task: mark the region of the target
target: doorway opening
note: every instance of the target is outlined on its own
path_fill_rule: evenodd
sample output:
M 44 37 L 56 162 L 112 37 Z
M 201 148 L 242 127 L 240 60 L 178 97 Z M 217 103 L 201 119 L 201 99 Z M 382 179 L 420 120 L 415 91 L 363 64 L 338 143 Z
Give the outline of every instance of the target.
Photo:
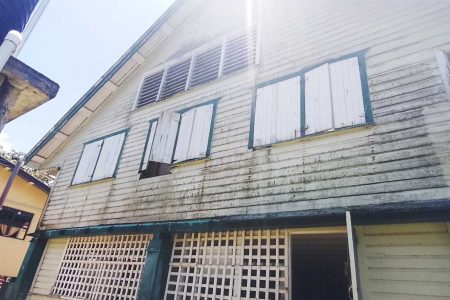
M 349 296 L 350 278 L 350 271 L 348 267 L 348 242 L 346 233 L 331 233 L 329 234 L 295 234 L 291 235 L 291 246 L 292 300 L 348 300 L 352 298 Z

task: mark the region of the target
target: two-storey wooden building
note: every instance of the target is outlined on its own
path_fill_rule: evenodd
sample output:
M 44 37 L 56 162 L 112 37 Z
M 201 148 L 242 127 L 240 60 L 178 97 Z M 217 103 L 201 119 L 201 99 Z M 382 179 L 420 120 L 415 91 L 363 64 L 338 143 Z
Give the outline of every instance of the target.
M 42 223 L 40 235 L 35 238 L 12 294 L 19 299 L 172 299 L 350 299 L 416 299 L 450 299 L 450 87 L 448 53 L 450 49 L 450 2 L 445 0 L 401 0 L 397 1 L 341 0 L 263 0 L 203 1 L 177 1 L 81 99 L 29 153 L 29 163 L 42 169 L 60 168 Z

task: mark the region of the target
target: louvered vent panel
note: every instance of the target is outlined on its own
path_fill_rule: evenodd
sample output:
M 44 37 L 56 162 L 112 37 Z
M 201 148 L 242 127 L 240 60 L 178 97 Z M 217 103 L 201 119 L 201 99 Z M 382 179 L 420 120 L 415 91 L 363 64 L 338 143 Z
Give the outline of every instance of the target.
M 188 60 L 183 62 L 170 67 L 169 67 L 163 87 L 161 98 L 161 100 L 167 99 L 177 93 L 185 90 L 186 82 L 189 71 L 190 64 L 190 60 Z
M 245 68 L 254 61 L 255 51 L 255 34 L 254 33 L 250 34 L 247 34 L 231 40 L 227 41 L 225 48 L 225 53 L 223 69 L 223 74 L 225 75 L 241 69 Z
M 141 88 L 140 93 L 138 98 L 137 107 L 139 107 L 155 102 L 157 99 L 158 93 L 163 75 L 163 74 L 162 70 L 161 72 L 148 76 L 145 78 Z
M 214 80 L 218 78 L 220 61 L 221 55 L 222 47 L 216 47 L 195 57 L 194 62 L 194 67 L 191 82 L 191 86 L 195 86 L 204 83 Z

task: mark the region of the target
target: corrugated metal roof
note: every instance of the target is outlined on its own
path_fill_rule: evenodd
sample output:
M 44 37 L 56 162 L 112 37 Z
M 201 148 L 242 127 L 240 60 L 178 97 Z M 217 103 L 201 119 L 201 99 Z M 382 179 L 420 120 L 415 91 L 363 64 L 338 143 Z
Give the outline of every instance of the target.
M 29 19 L 35 7 L 39 0 L 0 0 L 0 41 L 4 41 L 3 40 L 9 31 L 14 30 L 21 32 L 24 30 L 25 26 Z

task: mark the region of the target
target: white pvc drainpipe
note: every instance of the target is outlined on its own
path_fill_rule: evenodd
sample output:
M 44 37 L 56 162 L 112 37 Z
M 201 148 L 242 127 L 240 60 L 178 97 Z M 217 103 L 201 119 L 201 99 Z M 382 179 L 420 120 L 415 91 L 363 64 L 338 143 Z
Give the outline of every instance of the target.
M 0 71 L 4 69 L 3 68 L 9 59 L 16 50 L 17 48 L 20 44 L 22 40 L 22 36 L 20 32 L 13 30 L 9 32 L 8 33 L 0 47 Z

